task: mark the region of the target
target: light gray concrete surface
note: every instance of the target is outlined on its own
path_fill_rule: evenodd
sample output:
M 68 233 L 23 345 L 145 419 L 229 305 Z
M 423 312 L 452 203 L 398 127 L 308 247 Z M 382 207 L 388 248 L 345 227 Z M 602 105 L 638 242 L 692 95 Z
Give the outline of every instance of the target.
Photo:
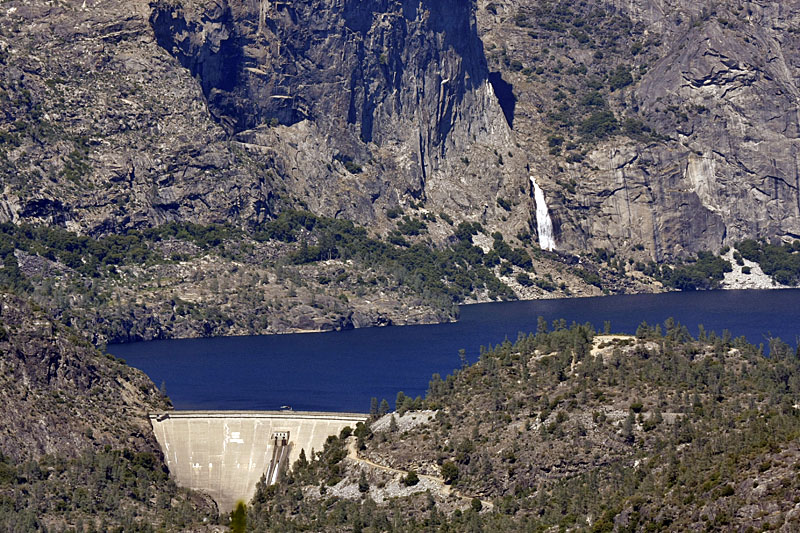
M 239 500 L 247 502 L 254 496 L 256 484 L 266 472 L 273 457 L 274 437 L 277 433 L 282 438 L 288 431 L 288 466 L 293 465 L 303 448 L 310 459 L 312 450 L 320 451 L 329 435 L 338 435 L 342 428 L 355 425 L 368 419 L 365 414 L 286 411 L 171 411 L 150 414 L 150 420 L 157 440 L 161 447 L 171 475 L 178 485 L 206 492 L 218 503 L 220 513 L 230 512 Z

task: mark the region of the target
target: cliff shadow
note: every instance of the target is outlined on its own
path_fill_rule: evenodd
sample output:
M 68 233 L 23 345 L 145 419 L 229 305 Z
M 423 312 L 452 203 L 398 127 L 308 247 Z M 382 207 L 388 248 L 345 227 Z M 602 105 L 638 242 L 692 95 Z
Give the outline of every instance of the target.
M 503 113 L 510 128 L 513 129 L 514 116 L 517 99 L 513 92 L 513 85 L 503 80 L 501 72 L 490 72 L 488 77 Z

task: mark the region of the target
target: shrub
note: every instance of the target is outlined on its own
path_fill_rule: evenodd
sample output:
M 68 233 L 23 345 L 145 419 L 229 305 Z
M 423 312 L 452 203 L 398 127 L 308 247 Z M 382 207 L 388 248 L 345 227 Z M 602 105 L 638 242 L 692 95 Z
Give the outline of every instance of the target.
M 362 172 L 362 167 L 357 163 L 349 156 L 341 154 L 337 154 L 334 158 L 334 160 L 341 162 L 347 171 L 352 174 L 357 174 Z
M 450 484 L 457 480 L 459 473 L 458 466 L 454 462 L 450 461 L 445 461 L 441 466 L 440 471 L 443 478 L 446 484 Z
M 405 215 L 397 225 L 398 231 L 404 235 L 415 236 L 427 232 L 427 225 L 422 221 L 416 218 L 412 218 L 407 215 Z
M 402 215 L 403 212 L 401 208 L 397 207 L 398 208 L 392 208 L 388 210 L 387 210 L 386 214 L 389 219 L 395 219 Z
M 699 252 L 697 258 L 690 261 L 683 265 L 679 265 L 672 269 L 666 268 L 662 269 L 661 281 L 667 286 L 681 290 L 715 289 L 724 278 L 724 273 L 733 271 L 730 262 L 709 252 Z
M 613 91 L 623 88 L 633 83 L 633 79 L 630 73 L 630 67 L 623 65 L 618 65 L 614 71 L 609 77 L 608 81 L 610 90 Z
M 402 480 L 405 485 L 410 487 L 415 485 L 419 483 L 419 478 L 415 471 L 411 470 Z
M 751 240 L 747 240 L 737 243 L 736 247 L 742 258 L 758 263 L 763 271 L 779 283 L 787 285 L 796 285 L 800 280 L 800 241 L 795 241 L 791 243 L 772 244 Z M 741 262 L 737 258 L 737 263 Z
M 601 110 L 593 113 L 586 119 L 582 123 L 579 129 L 580 133 L 586 138 L 591 139 L 602 139 L 607 137 L 614 133 L 618 130 L 619 126 L 617 119 L 610 110 Z
M 520 285 L 527 287 L 532 286 L 534 285 L 534 281 L 532 280 L 528 274 L 523 272 L 524 273 L 517 274 L 516 279 Z

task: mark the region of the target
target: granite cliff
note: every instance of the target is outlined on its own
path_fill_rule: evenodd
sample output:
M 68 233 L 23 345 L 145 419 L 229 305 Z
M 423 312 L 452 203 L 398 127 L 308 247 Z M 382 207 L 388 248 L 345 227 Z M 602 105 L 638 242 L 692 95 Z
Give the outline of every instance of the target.
M 800 228 L 797 161 L 798 21 L 797 2 L 724 2 L 650 1 L 523 2 L 479 1 L 478 20 L 491 65 L 512 85 L 516 101 L 515 138 L 538 157 L 535 166 L 556 213 L 560 247 L 576 251 L 598 247 L 625 250 L 642 245 L 648 250 L 642 254 L 661 260 L 704 249 L 713 249 L 749 237 L 795 238 Z
M 101 233 L 180 220 L 253 224 L 270 217 L 282 207 L 304 205 L 321 214 L 386 226 L 385 210 L 422 200 L 434 207 L 494 225 L 510 216 L 495 200 L 529 190 L 523 154 L 516 148 L 492 89 L 471 6 L 457 2 L 291 2 L 218 2 L 69 2 L 54 6 L 47 2 L 9 3 L 5 5 L 2 42 L 4 118 L 2 160 L 7 177 L 2 210 L 5 220 L 31 220 L 65 225 L 84 232 Z M 530 206 L 520 205 L 504 223 L 514 228 L 526 225 Z
M 289 208 L 305 207 L 321 215 L 352 220 L 383 236 L 399 227 L 392 214 L 402 210 L 482 223 L 488 232 L 501 231 L 513 244 L 535 248 L 538 243 L 532 175 L 549 205 L 555 249 L 576 254 L 602 247 L 639 261 L 667 261 L 750 237 L 791 238 L 800 235 L 800 201 L 797 165 L 797 12 L 793 2 L 718 2 L 709 7 L 681 0 L 550 2 L 482 0 L 477 3 L 420 1 L 243 2 L 239 0 L 11 2 L 0 9 L 0 165 L 3 177 L 0 219 L 61 225 L 84 234 L 102 235 L 174 221 L 227 222 L 248 229 Z M 442 218 L 430 217 L 426 239 L 441 245 L 453 234 Z

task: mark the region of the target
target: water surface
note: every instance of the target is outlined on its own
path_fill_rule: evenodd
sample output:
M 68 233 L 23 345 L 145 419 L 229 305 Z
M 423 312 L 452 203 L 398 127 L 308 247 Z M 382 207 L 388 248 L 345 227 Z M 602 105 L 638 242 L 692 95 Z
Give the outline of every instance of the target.
M 147 373 L 157 385 L 163 383 L 177 409 L 276 409 L 286 404 L 297 410 L 368 411 L 371 397 L 386 398 L 393 407 L 398 390 L 412 396 L 423 395 L 433 372 L 445 375 L 460 365 L 458 350 L 464 348 L 470 361 L 476 360 L 480 347 L 501 343 L 504 339 L 515 340 L 519 332 L 534 332 L 538 317 L 592 323 L 599 331 L 608 319 L 614 332 L 633 333 L 643 320 L 654 325 L 672 317 L 686 325 L 695 337 L 699 324 L 720 334 L 727 328 L 734 337 L 743 336 L 756 345 L 774 335 L 795 346 L 800 335 L 800 289 L 767 291 L 713 291 L 498 303 L 462 306 L 459 323 L 437 325 L 371 328 L 338 332 L 155 341 L 110 346 L 108 351 Z

